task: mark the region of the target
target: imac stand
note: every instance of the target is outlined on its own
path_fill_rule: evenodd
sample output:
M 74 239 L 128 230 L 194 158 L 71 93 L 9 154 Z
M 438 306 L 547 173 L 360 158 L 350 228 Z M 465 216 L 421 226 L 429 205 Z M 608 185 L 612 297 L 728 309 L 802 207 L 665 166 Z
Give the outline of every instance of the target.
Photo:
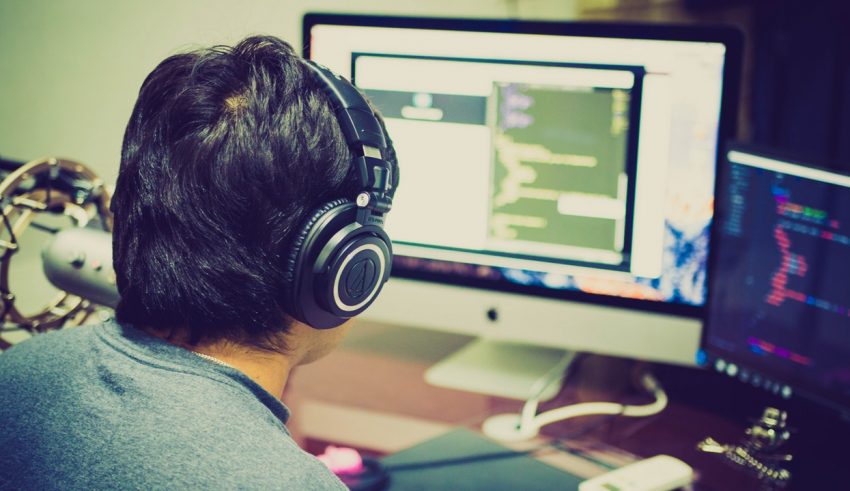
M 426 381 L 437 386 L 520 400 L 535 398 L 542 401 L 550 400 L 558 394 L 567 369 L 574 358 L 575 353 L 559 349 L 534 346 L 479 338 L 432 366 L 425 374 Z
M 596 402 L 572 404 L 538 414 L 539 403 L 551 399 L 560 392 L 562 384 L 575 357 L 576 352 L 483 339 L 472 342 L 436 364 L 426 372 L 425 377 L 429 383 L 438 386 L 521 400 L 526 401 L 521 412 L 496 415 L 485 421 L 481 431 L 498 441 L 523 441 L 536 437 L 542 427 L 563 420 L 583 416 L 604 414 L 631 417 L 645 417 L 660 413 L 667 405 L 667 396 L 655 378 L 646 373 L 640 382 L 644 390 L 654 398 L 653 402 L 643 405 L 626 405 L 610 402 Z

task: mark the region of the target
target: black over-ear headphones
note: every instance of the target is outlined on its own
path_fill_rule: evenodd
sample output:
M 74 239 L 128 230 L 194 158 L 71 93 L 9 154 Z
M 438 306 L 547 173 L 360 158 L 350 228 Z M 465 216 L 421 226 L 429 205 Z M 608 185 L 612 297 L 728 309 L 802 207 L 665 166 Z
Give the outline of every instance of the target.
M 326 203 L 314 211 L 295 237 L 284 267 L 286 289 L 284 302 L 290 314 L 300 321 L 319 329 L 332 328 L 361 313 L 373 302 L 389 277 L 392 261 L 391 241 L 383 230 L 384 219 L 392 204 L 394 167 L 386 160 L 391 142 L 363 95 L 348 81 L 315 62 L 305 60 L 305 64 L 330 100 L 349 148 L 354 156 L 353 164 L 361 186 L 355 201 L 340 199 Z

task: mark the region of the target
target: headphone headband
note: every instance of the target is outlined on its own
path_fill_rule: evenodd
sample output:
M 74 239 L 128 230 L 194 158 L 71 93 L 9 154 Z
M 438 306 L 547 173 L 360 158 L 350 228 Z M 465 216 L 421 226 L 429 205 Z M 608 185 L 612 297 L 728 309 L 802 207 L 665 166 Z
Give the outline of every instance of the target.
M 353 163 L 356 167 L 361 189 L 357 196 L 358 220 L 361 224 L 382 225 L 386 214 L 392 206 L 393 188 L 393 168 L 385 158 L 388 146 L 384 130 L 375 115 L 372 108 L 360 92 L 348 80 L 325 67 L 311 60 L 305 60 L 305 64 L 313 73 L 320 87 L 330 100 L 349 148 L 355 155 Z

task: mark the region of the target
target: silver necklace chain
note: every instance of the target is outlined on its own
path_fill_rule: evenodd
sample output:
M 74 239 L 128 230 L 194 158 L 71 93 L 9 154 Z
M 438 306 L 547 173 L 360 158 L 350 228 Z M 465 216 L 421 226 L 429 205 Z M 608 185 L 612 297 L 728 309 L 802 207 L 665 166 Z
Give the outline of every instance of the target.
M 227 363 L 212 356 L 194 351 L 190 350 L 190 352 L 199 357 L 224 367 L 233 368 L 232 366 Z

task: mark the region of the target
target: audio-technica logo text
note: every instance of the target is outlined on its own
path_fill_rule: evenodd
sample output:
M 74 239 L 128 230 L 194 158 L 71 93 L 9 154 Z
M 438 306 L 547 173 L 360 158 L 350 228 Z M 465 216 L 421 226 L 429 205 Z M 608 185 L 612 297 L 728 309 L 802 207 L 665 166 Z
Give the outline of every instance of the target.
M 376 280 L 375 275 L 376 275 L 377 267 L 373 259 L 367 257 L 355 263 L 349 270 L 345 286 L 347 295 L 352 299 L 356 300 L 360 298 L 364 295 L 370 293 Z

